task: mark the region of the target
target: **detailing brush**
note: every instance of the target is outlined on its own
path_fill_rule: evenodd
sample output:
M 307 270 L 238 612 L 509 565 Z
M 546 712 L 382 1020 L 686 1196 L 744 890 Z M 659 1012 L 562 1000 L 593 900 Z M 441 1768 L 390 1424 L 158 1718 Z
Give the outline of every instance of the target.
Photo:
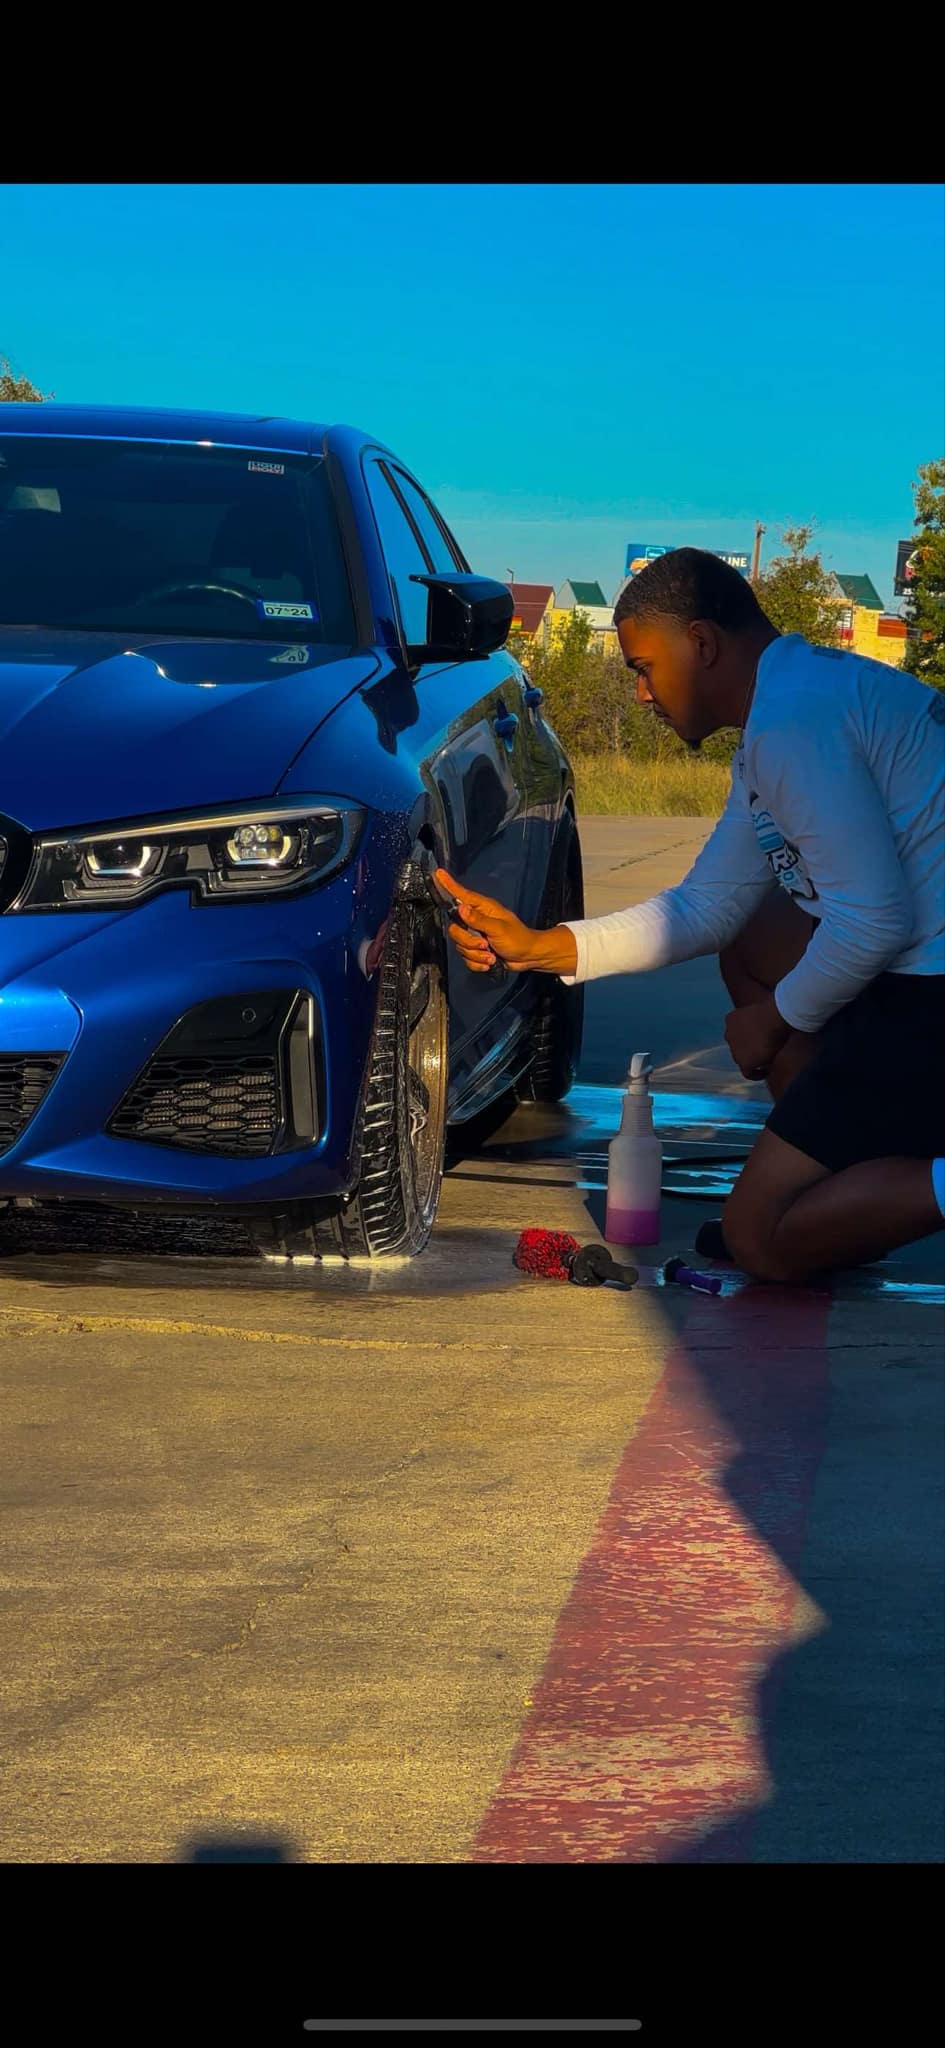
M 599 1286 L 609 1281 L 628 1288 L 635 1284 L 639 1276 L 636 1267 L 618 1265 L 604 1244 L 592 1244 L 582 1248 L 577 1239 L 570 1234 L 530 1228 L 521 1234 L 513 1258 L 517 1267 L 524 1272 L 538 1276 L 570 1281 L 579 1286 Z
M 521 1232 L 513 1257 L 514 1264 L 522 1271 L 537 1276 L 566 1280 L 570 1279 L 570 1260 L 580 1249 L 579 1241 L 569 1233 L 533 1228 Z
M 534 1276 L 565 1280 L 580 1286 L 598 1286 L 610 1283 L 628 1290 L 639 1282 L 645 1286 L 679 1285 L 716 1296 L 723 1290 L 721 1276 L 698 1272 L 688 1267 L 680 1257 L 671 1257 L 662 1266 L 641 1268 L 616 1262 L 606 1245 L 598 1242 L 582 1247 L 572 1234 L 534 1228 L 521 1232 L 512 1261 L 521 1271 Z

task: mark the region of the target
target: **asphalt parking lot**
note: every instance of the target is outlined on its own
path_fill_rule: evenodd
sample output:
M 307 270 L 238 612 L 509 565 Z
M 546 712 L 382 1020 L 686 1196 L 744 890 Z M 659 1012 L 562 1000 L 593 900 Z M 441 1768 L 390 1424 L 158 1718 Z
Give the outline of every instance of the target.
M 272 1267 L 230 1255 L 145 1257 L 140 1246 L 16 1252 L 0 1266 L 3 1459 L 1 1854 L 12 1862 L 160 1862 L 214 1858 L 260 1842 L 270 1857 L 313 1862 L 936 1862 L 942 1860 L 942 1236 L 824 1289 L 795 1291 L 730 1284 L 717 1301 L 666 1288 L 589 1292 L 523 1278 L 510 1262 L 519 1229 L 536 1223 L 590 1237 L 602 1226 L 604 1153 L 628 1052 L 652 1050 L 666 1148 L 687 1158 L 654 1260 L 690 1245 L 699 1220 L 719 1211 L 710 1154 L 745 1152 L 765 1106 L 720 1048 L 722 1003 L 711 961 L 591 989 L 581 1084 L 561 1110 L 519 1110 L 478 1153 L 454 1158 L 433 1243 L 420 1260 L 389 1267 Z M 639 899 L 683 874 L 707 829 L 700 819 L 596 819 L 583 827 L 592 911 Z

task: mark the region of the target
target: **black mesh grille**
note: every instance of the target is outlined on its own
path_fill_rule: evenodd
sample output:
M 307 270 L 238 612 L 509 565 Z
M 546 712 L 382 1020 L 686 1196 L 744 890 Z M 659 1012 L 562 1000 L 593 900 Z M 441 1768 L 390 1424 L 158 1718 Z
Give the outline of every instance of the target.
M 116 1135 L 203 1151 L 255 1156 L 268 1154 L 278 1139 L 283 1121 L 281 1088 L 277 1055 L 254 1054 L 240 1057 L 205 1055 L 157 1056 L 151 1060 L 112 1118 L 109 1128 Z
M 188 1010 L 165 1036 L 109 1120 L 108 1129 L 115 1136 L 210 1153 L 257 1157 L 316 1141 L 318 1130 L 321 1063 L 316 1004 L 306 991 L 279 988 L 211 999 Z
M 39 1106 L 51 1082 L 62 1064 L 64 1054 L 30 1054 L 14 1055 L 0 1053 L 0 1153 L 16 1142 Z

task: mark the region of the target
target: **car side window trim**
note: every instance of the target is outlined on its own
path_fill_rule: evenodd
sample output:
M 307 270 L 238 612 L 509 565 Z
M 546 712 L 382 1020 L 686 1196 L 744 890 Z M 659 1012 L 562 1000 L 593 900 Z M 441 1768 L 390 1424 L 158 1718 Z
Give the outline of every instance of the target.
M 362 470 L 394 612 L 402 655 L 407 669 L 416 669 L 419 664 L 411 656 L 412 644 L 407 634 L 397 585 L 387 553 L 375 503 L 371 472 L 379 472 L 394 502 L 404 516 L 429 574 L 433 572 L 427 547 L 390 475 L 387 459 L 381 449 L 363 449 L 362 454 Z
M 323 458 L 337 518 L 348 585 L 352 604 L 358 647 L 368 647 L 374 644 L 374 622 L 369 589 L 347 477 L 335 454 L 326 448 Z
M 396 581 L 389 565 L 373 496 L 370 472 L 378 470 L 407 524 L 428 574 L 437 573 L 429 548 L 408 501 L 398 485 L 397 478 L 400 473 L 424 503 L 459 573 L 470 573 L 469 565 L 433 503 L 410 472 L 384 449 L 374 446 L 361 449 L 361 461 L 369 501 L 394 608 L 401 649 L 408 666 L 417 667 L 415 646 L 407 634 Z
M 422 540 L 408 502 L 397 487 L 397 476 L 401 474 L 422 501 L 440 535 L 456 569 L 462 573 L 470 573 L 468 563 L 454 537 L 434 504 L 417 480 L 399 463 L 389 471 L 392 484 L 414 530 Z M 428 549 L 424 546 L 424 552 L 428 557 Z
M 462 573 L 472 573 L 470 564 L 448 526 L 431 499 L 426 501 L 447 545 L 454 557 L 458 570 Z
M 397 473 L 383 458 L 377 465 L 384 476 L 411 529 L 419 547 L 429 574 L 437 573 L 426 542 L 407 501 L 396 481 Z

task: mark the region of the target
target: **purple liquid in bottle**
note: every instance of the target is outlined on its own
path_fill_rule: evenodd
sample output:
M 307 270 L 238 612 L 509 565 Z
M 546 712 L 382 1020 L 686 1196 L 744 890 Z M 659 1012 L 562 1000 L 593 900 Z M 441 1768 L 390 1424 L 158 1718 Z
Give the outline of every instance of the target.
M 658 1243 L 660 1236 L 660 1210 L 621 1208 L 608 1204 L 605 1229 L 606 1240 L 611 1243 L 652 1246 Z
M 608 1149 L 608 1177 L 606 1239 L 616 1245 L 653 1245 L 659 1243 L 662 1169 L 662 1149 L 654 1128 L 649 1088 L 650 1054 L 633 1054 L 618 1132 Z

